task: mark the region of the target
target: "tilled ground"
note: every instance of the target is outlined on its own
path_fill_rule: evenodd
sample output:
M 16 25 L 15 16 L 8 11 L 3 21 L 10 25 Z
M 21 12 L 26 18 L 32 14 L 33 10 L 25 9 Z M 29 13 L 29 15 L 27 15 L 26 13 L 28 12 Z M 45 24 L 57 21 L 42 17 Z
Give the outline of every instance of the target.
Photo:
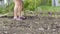
M 3 18 L 5 17 L 1 18 L 0 19 L 0 34 L 60 34 L 60 18 L 47 17 L 43 17 L 31 16 L 33 17 L 29 16 L 31 17 L 27 17 L 27 19 L 20 21 L 13 20 L 12 18 Z

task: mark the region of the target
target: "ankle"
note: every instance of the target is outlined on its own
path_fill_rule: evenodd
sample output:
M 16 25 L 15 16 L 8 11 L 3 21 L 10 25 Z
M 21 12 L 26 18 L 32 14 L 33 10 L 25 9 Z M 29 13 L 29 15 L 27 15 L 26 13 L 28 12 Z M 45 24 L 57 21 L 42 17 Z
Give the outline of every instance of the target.
M 15 20 L 17 17 L 14 17 Z

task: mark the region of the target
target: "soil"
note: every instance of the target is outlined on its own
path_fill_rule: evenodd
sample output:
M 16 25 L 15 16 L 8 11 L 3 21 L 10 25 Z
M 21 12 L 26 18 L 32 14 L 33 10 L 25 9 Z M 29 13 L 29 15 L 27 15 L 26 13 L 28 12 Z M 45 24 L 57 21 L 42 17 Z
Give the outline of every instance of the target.
M 42 16 L 37 17 L 39 16 L 26 16 L 26 19 L 24 20 L 19 21 L 15 20 L 13 20 L 13 18 L 9 16 L 10 17 L 5 16 L 4 17 L 0 17 L 0 34 L 60 34 L 60 18 L 57 18 L 44 16 L 40 17 Z

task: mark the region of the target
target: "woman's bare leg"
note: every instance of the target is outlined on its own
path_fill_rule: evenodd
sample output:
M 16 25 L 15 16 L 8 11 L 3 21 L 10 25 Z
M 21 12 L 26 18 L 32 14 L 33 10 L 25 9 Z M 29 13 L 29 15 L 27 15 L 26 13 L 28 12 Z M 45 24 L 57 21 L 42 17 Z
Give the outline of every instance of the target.
M 23 1 L 21 0 L 14 0 L 15 5 L 14 10 L 14 18 L 19 19 L 20 19 L 21 16 L 22 18 L 22 13 L 23 5 Z M 17 16 L 18 16 L 18 17 L 17 18 Z
M 15 6 L 14 9 L 14 19 L 18 18 L 17 17 L 18 8 Z
M 23 8 L 23 1 L 20 1 L 20 5 L 18 7 L 18 18 L 22 17 L 23 18 L 24 18 L 22 13 L 23 11 L 22 12 Z
M 18 12 L 18 18 L 21 17 L 22 9 L 21 5 L 20 7 L 19 5 Z
M 18 18 L 22 19 L 26 19 L 25 18 L 22 13 L 23 12 L 22 9 L 23 9 L 21 5 L 18 10 Z

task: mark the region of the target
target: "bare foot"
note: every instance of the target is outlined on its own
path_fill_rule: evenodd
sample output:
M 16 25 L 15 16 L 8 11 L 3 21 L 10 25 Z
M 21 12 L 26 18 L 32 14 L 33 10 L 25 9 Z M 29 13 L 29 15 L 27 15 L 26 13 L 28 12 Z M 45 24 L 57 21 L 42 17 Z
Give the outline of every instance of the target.
M 18 18 L 16 17 L 12 18 L 15 20 Z
M 21 18 L 19 19 L 25 20 L 27 18 L 23 16 L 18 18 Z
M 16 20 L 22 21 L 22 19 L 18 18 Z
M 23 20 L 17 17 L 14 17 L 13 20 Z

